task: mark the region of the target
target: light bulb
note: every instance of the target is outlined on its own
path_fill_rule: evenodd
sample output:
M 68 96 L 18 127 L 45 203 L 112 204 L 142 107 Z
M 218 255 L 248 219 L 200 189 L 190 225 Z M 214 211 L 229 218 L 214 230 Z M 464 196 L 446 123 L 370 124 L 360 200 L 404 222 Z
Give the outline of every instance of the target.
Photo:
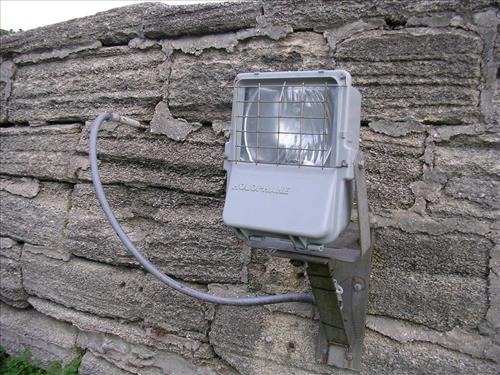
M 245 88 L 240 143 L 240 160 L 248 162 L 278 164 L 317 166 L 326 166 L 332 149 L 331 134 L 333 101 L 327 90 L 332 90 L 323 86 L 288 85 L 284 84 L 279 84 Z

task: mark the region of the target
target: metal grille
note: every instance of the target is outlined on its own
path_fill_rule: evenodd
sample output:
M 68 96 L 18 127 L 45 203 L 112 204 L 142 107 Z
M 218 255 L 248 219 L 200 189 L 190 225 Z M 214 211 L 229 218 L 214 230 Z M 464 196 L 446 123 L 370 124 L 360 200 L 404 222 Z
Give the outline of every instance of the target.
M 236 94 L 236 106 L 235 121 L 236 125 L 233 129 L 233 135 L 236 139 L 236 153 L 235 162 L 239 162 L 318 167 L 324 168 L 329 167 L 333 144 L 332 139 L 332 117 L 335 105 L 334 96 L 335 85 L 319 83 L 314 84 L 302 82 L 289 83 L 285 81 L 278 84 L 259 84 L 237 86 Z

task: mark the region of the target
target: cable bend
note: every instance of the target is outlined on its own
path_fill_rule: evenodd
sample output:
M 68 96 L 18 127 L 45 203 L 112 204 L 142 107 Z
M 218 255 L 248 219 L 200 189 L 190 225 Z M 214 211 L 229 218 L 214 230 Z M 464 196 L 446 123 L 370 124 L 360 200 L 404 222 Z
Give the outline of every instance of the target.
M 93 183 L 97 197 L 101 205 L 106 217 L 123 244 L 127 249 L 137 260 L 143 267 L 157 278 L 172 288 L 181 293 L 207 302 L 225 305 L 235 305 L 239 306 L 272 304 L 288 302 L 303 302 L 314 303 L 314 298 L 312 294 L 308 293 L 293 293 L 277 295 L 260 296 L 252 297 L 224 297 L 196 290 L 188 287 L 168 276 L 160 271 L 137 249 L 118 222 L 107 200 L 102 184 L 98 168 L 97 153 L 97 147 L 98 131 L 105 120 L 119 122 L 132 126 L 141 126 L 138 122 L 129 118 L 123 117 L 116 113 L 105 112 L 100 114 L 93 122 L 90 135 L 89 150 L 89 158 L 91 169 L 91 174 Z

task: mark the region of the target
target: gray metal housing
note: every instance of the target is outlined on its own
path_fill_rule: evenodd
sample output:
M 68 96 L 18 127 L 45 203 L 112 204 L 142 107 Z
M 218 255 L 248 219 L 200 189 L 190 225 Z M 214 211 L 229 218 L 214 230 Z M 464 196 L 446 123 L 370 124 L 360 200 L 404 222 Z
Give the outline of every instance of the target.
M 242 239 L 255 241 L 271 239 L 278 241 L 292 242 L 296 249 L 318 250 L 325 244 L 336 239 L 349 223 L 352 203 L 354 170 L 353 166 L 359 147 L 359 134 L 361 97 L 359 91 L 351 85 L 351 78 L 348 72 L 341 70 L 325 71 L 250 73 L 239 74 L 234 81 L 231 137 L 225 148 L 225 168 L 228 174 L 226 199 L 223 216 L 224 222 L 235 230 Z M 331 93 L 333 109 L 326 125 L 332 140 L 332 151 L 328 158 L 328 162 L 320 166 L 292 165 L 279 163 L 251 162 L 241 162 L 239 153 L 241 138 L 236 135 L 245 131 L 241 126 L 244 118 L 239 98 L 243 97 L 246 87 L 272 85 L 280 84 L 326 86 Z

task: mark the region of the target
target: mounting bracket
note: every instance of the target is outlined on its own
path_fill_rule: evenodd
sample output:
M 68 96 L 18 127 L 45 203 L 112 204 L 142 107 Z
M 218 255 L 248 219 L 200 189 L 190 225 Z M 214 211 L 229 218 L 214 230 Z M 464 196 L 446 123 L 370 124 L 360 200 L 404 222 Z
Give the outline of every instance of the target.
M 342 368 L 347 368 L 357 371 L 361 371 L 361 364 L 371 263 L 372 245 L 372 238 L 370 230 L 367 193 L 364 166 L 363 154 L 359 152 L 354 162 L 354 170 L 355 194 L 357 206 L 357 223 L 351 223 L 337 240 L 316 250 L 297 249 L 290 242 L 268 239 L 250 239 L 249 244 L 253 247 L 271 249 L 271 254 L 277 256 L 306 262 L 306 269 L 320 318 L 320 333 L 317 351 L 320 362 Z

